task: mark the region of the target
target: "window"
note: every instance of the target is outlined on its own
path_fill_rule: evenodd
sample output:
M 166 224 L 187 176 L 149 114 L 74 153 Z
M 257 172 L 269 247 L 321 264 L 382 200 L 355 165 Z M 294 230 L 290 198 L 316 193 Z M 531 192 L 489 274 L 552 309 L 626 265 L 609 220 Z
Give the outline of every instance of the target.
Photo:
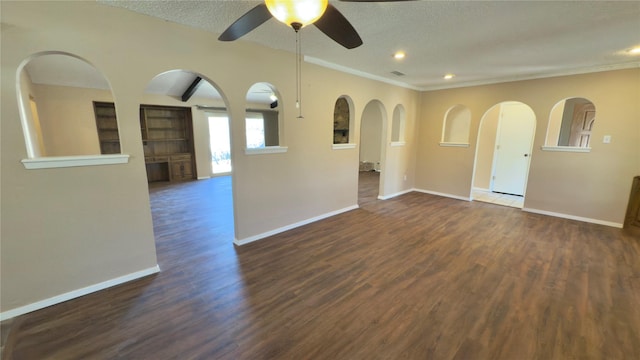
M 575 97 L 562 100 L 555 105 L 550 112 L 549 121 L 545 143 L 543 150 L 562 151 L 589 152 L 590 146 L 591 134 L 595 120 L 596 114 L 595 105 L 588 99 Z
M 471 114 L 469 109 L 462 105 L 455 105 L 446 112 L 443 124 L 443 131 L 440 146 L 461 146 L 465 147 L 469 145 L 469 134 L 471 118 Z
M 264 118 L 261 113 L 247 113 L 246 120 L 246 134 L 247 148 L 264 148 L 266 143 L 265 138 L 265 129 Z
M 228 117 L 226 113 L 219 113 L 207 112 L 206 114 L 208 119 L 209 127 L 212 174 L 219 174 L 230 173 L 232 169 L 231 162 L 230 131 Z

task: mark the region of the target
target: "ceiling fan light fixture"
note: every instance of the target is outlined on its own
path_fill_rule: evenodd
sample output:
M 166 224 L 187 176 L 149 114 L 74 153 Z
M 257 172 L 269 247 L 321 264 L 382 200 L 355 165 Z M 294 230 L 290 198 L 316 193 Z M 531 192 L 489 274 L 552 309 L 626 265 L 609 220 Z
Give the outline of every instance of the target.
M 627 52 L 632 55 L 636 55 L 640 54 L 640 46 L 636 46 L 628 50 Z
M 295 24 L 300 28 L 313 23 L 323 15 L 328 5 L 328 0 L 300 0 L 296 1 L 288 0 L 265 0 L 265 3 L 270 13 L 279 21 L 291 26 Z

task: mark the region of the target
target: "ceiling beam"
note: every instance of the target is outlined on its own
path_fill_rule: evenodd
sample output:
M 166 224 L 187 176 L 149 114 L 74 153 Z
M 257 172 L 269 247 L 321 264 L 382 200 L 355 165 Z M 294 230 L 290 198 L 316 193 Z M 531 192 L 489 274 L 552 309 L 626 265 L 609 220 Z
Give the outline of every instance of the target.
M 181 99 L 184 102 L 188 101 L 192 96 L 195 93 L 197 86 L 202 79 L 201 77 L 197 76 L 195 79 L 182 95 Z

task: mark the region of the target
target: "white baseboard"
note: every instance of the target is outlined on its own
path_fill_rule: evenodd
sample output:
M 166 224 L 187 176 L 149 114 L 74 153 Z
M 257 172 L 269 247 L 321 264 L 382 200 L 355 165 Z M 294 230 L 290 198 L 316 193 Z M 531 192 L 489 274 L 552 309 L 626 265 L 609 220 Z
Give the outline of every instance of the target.
M 79 297 L 108 288 L 147 276 L 159 272 L 161 268 L 157 265 L 154 267 L 139 271 L 82 288 L 59 295 L 33 303 L 10 310 L 0 313 L 0 322 L 21 315 L 41 309 Z
M 486 192 L 491 192 L 491 190 L 487 188 L 473 187 L 472 190 Z
M 234 244 L 239 246 L 247 244 L 270 236 L 286 231 L 305 225 L 330 217 L 349 211 L 359 208 L 359 205 L 353 205 L 348 207 L 327 213 L 311 218 L 289 225 L 243 239 L 234 239 Z
M 384 196 L 380 195 L 379 194 L 378 199 L 383 200 L 391 199 L 392 198 L 409 193 L 414 191 L 414 189 L 410 189 Z
M 432 191 L 428 190 L 420 189 L 413 189 L 413 191 L 425 193 L 433 195 L 441 196 L 465 201 L 471 201 L 471 197 L 466 197 L 450 194 Z
M 209 179 L 212 177 L 208 176 L 200 176 L 196 178 L 198 179 L 196 180 L 202 180 Z
M 527 212 L 539 214 L 567 219 L 574 220 L 602 225 L 619 228 L 623 228 L 623 224 L 619 223 L 589 218 L 560 213 L 542 210 L 529 208 L 523 208 L 522 210 Z

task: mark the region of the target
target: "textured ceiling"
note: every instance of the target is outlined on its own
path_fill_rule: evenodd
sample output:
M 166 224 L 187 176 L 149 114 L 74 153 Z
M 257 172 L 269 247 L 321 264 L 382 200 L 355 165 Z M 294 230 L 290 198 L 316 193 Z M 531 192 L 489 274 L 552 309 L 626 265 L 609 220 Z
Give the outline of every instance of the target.
M 351 69 L 371 77 L 417 89 L 433 89 L 602 70 L 640 66 L 640 56 L 630 56 L 625 50 L 640 45 L 640 1 L 417 1 L 386 3 L 360 3 L 332 1 L 333 5 L 349 20 L 362 37 L 364 45 L 350 51 L 333 42 L 312 25 L 302 29 L 303 52 L 309 61 L 346 70 Z M 212 32 L 212 42 L 235 20 L 260 2 L 256 1 L 120 1 L 98 0 L 104 4 L 120 7 L 159 18 Z M 294 51 L 294 32 L 273 18 L 238 41 L 252 41 L 276 49 Z M 392 54 L 398 50 L 404 50 L 408 56 L 402 61 L 393 60 Z M 446 81 L 441 77 L 448 72 L 456 74 L 454 79 Z M 393 75 L 392 71 L 402 72 L 404 76 Z

